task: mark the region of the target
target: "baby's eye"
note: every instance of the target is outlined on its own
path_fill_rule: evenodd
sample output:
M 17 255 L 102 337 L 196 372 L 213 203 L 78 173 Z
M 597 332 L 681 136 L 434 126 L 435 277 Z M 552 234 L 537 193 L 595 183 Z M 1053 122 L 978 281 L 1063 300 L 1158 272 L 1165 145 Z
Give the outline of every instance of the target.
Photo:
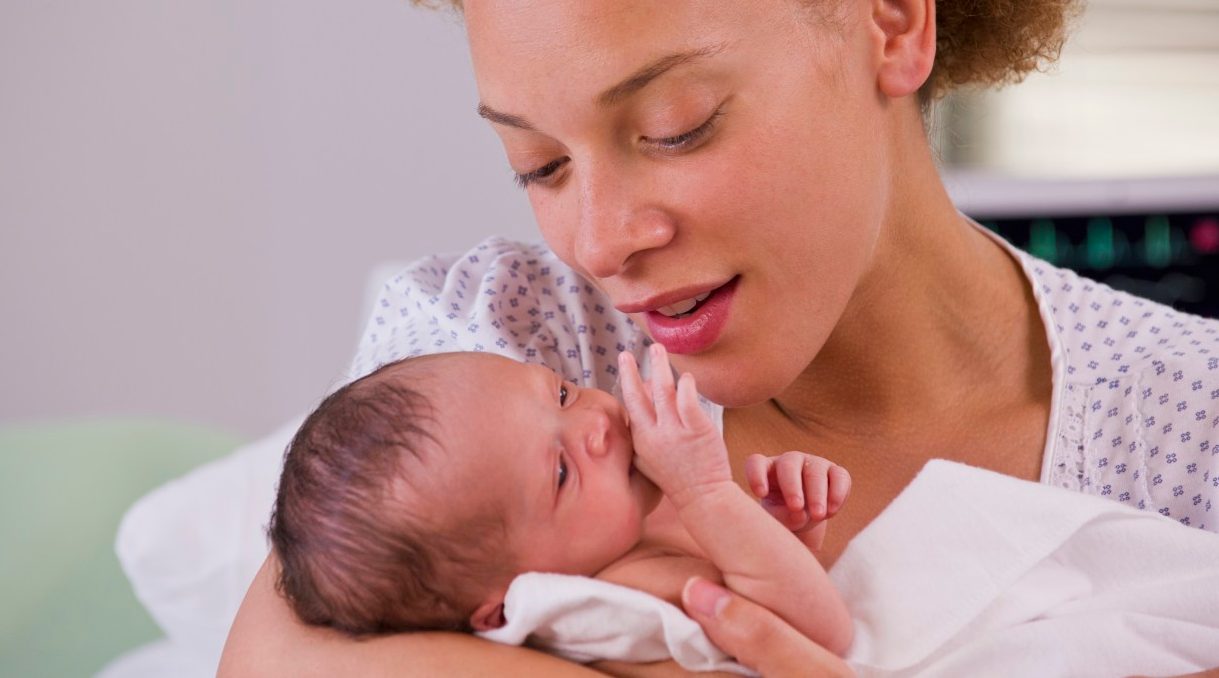
M 564 405 L 568 396 L 568 390 L 565 384 L 560 386 L 559 395 L 559 402 L 561 406 Z
M 561 489 L 567 480 L 568 471 L 565 459 L 560 456 L 558 472 L 558 485 Z

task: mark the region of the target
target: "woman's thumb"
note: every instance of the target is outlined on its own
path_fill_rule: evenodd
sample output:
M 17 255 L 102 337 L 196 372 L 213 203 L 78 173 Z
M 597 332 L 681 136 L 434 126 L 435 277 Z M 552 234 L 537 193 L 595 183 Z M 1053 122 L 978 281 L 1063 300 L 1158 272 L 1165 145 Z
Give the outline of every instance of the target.
M 768 677 L 803 676 L 854 676 L 844 661 L 801 634 L 771 611 L 702 578 L 693 577 L 687 581 L 682 593 L 683 606 L 689 615 L 699 623 L 715 645 L 744 665 Z

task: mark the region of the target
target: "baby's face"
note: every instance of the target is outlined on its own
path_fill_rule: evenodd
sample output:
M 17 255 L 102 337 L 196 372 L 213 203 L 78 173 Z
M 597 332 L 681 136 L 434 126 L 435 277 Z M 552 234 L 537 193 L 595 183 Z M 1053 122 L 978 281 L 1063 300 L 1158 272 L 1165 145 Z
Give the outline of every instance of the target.
M 428 393 L 435 402 L 444 469 L 437 470 L 450 476 L 440 483 L 457 502 L 488 502 L 504 511 L 510 549 L 523 571 L 542 571 L 593 575 L 629 551 L 641 537 L 644 517 L 659 503 L 660 490 L 633 467 L 633 446 L 623 407 L 609 392 L 575 386 L 544 366 L 525 364 L 490 354 L 456 354 L 434 373 Z

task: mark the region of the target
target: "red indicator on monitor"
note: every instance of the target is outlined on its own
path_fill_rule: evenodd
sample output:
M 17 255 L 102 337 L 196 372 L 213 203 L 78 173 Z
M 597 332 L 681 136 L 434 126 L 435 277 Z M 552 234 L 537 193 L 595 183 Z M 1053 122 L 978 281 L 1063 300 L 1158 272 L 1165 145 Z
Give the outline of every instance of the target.
M 1210 254 L 1219 252 L 1219 220 L 1212 218 L 1203 218 L 1196 222 L 1190 230 L 1189 239 L 1194 250 L 1201 254 Z

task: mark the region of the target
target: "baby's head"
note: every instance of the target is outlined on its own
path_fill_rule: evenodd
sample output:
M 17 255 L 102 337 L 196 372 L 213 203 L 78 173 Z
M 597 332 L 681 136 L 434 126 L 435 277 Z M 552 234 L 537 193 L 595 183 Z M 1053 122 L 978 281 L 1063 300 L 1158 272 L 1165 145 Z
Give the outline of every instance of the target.
M 574 386 L 549 369 L 483 353 L 450 353 L 394 362 L 334 392 L 307 418 L 288 449 L 270 529 L 271 541 L 281 563 L 279 586 L 303 621 L 358 633 L 425 629 L 482 630 L 503 625 L 502 601 L 512 577 L 528 570 L 592 575 L 629 551 L 640 538 L 643 519 L 659 500 L 659 490 L 632 467 L 633 448 L 623 408 L 608 392 Z

